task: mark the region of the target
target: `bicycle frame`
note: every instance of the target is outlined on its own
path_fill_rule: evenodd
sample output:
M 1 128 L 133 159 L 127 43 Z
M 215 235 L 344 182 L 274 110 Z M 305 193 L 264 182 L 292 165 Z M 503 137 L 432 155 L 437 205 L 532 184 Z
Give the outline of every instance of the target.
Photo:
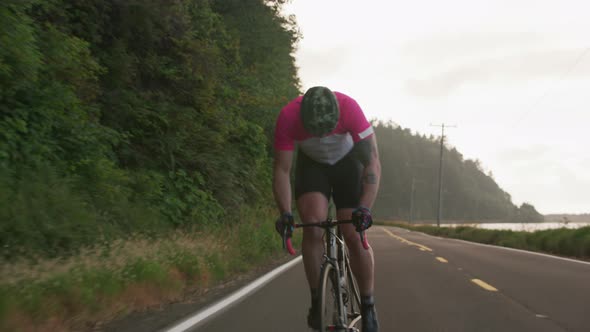
M 347 315 L 343 297 L 343 289 L 345 281 L 345 276 L 346 264 L 344 260 L 346 256 L 344 240 L 341 237 L 341 231 L 335 224 L 326 229 L 325 235 L 325 244 L 324 265 L 330 264 L 335 271 L 335 278 L 338 280 L 332 280 L 333 285 L 338 285 L 335 289 L 335 297 L 338 314 L 337 328 L 346 328 L 348 323 L 344 320 Z M 326 269 L 323 265 L 321 270 Z
M 332 327 L 337 331 L 359 331 L 354 326 L 361 318 L 360 312 L 354 312 L 354 303 L 360 310 L 360 297 L 357 285 L 351 270 L 346 247 L 339 225 L 344 224 L 351 223 L 351 220 L 337 221 L 330 219 L 319 223 L 295 224 L 293 228 L 308 227 L 319 227 L 325 229 L 324 236 L 324 261 L 321 268 L 320 289 L 325 292 L 323 283 L 325 278 L 331 278 L 331 284 L 333 285 L 334 297 L 337 313 L 337 318 L 336 325 Z M 360 236 L 365 249 L 368 249 L 368 244 L 364 232 L 360 232 Z M 287 239 L 286 246 L 291 254 L 295 253 L 291 244 L 290 239 Z M 322 297 L 325 302 L 325 293 Z M 347 282 L 352 284 L 347 286 Z M 325 277 L 324 274 L 330 274 Z M 330 270 L 334 271 L 333 275 Z

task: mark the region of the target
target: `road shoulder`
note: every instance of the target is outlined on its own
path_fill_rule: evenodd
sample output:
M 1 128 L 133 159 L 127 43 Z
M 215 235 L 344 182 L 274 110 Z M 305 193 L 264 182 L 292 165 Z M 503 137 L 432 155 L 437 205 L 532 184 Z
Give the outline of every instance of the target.
M 254 268 L 248 272 L 233 276 L 228 280 L 213 287 L 206 289 L 199 289 L 190 291 L 186 293 L 181 301 L 170 303 L 163 303 L 156 307 L 152 307 L 144 311 L 131 313 L 123 317 L 120 317 L 108 322 L 102 322 L 90 329 L 90 331 L 121 332 L 139 332 L 160 331 L 182 320 L 191 315 L 204 309 L 255 280 L 259 277 L 269 272 L 294 258 L 286 255 L 271 260 Z

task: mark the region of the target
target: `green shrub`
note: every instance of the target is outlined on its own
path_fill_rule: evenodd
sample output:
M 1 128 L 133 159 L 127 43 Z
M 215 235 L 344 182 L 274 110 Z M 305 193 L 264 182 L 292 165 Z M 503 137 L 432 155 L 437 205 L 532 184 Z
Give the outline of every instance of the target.
M 213 278 L 213 281 L 216 282 L 223 280 L 226 275 L 227 271 L 227 267 L 226 262 L 219 253 L 214 252 L 208 253 L 205 257 L 205 263 Z
M 498 244 L 502 246 L 509 247 L 526 250 L 531 248 L 528 234 L 521 232 L 511 232 L 506 234 L 506 236 L 502 237 L 498 240 Z
M 165 266 L 158 262 L 150 260 L 144 259 L 138 259 L 138 260 L 128 265 L 124 270 L 122 274 L 127 282 L 162 282 L 166 279 L 167 275 L 167 270 Z
M 49 168 L 34 172 L 27 172 L 25 177 L 9 179 L 6 173 L 0 175 L 0 194 L 3 198 L 0 202 L 0 241 L 5 259 L 9 259 L 18 253 L 43 253 L 48 256 L 55 256 L 94 242 L 99 240 L 105 229 L 98 224 L 98 217 L 79 196 L 72 189 L 72 179 L 58 176 L 55 171 Z
M 175 266 L 179 269 L 179 271 L 185 274 L 189 280 L 194 280 L 198 276 L 199 276 L 201 271 L 199 258 L 193 254 L 187 253 L 181 253 L 179 258 L 173 262 Z
M 124 237 L 132 233 L 159 234 L 171 228 L 160 215 L 158 210 L 143 202 L 130 200 L 131 194 L 124 189 L 125 185 L 120 183 L 122 175 L 120 170 L 116 170 L 109 166 L 95 166 L 106 170 L 103 179 L 86 183 L 85 191 L 79 188 L 78 178 L 59 175 L 57 171 L 49 167 L 35 170 L 21 170 L 22 177 L 13 177 L 7 172 L 0 174 L 0 221 L 0 243 L 4 259 L 14 259 L 20 256 L 40 255 L 47 257 L 55 257 L 59 255 L 69 255 L 81 248 Z

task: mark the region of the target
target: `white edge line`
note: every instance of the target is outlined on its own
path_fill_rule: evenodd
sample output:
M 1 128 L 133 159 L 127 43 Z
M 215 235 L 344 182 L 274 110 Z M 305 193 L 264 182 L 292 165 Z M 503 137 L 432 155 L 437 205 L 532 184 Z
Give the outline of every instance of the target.
M 435 236 L 425 233 L 417 231 L 413 231 L 419 233 L 420 233 L 428 237 L 434 238 L 451 240 L 464 243 L 482 246 L 500 249 L 535 255 L 547 257 L 566 261 L 590 265 L 590 262 L 562 257 L 548 254 L 525 250 L 507 247 L 492 245 L 475 242 L 467 241 L 459 239 L 451 238 L 443 238 Z
M 163 331 L 168 332 L 183 332 L 191 328 L 228 306 L 240 299 L 248 295 L 265 284 L 269 282 L 280 274 L 301 261 L 303 256 L 300 256 L 276 268 L 265 275 L 257 279 L 253 282 L 237 291 L 231 295 L 211 306 L 201 311 L 173 327 Z

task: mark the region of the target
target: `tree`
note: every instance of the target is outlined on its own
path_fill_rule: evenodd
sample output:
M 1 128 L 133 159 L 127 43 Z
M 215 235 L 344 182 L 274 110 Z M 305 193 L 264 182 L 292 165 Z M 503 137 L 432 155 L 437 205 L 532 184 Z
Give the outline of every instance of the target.
M 440 141 L 433 136 L 427 137 L 417 134 L 391 123 L 374 122 L 375 131 L 380 143 L 379 147 L 382 166 L 382 174 L 380 192 L 374 207 L 376 215 L 396 219 L 406 219 L 409 215 L 410 205 L 413 205 L 413 214 L 415 219 L 432 220 L 436 218 L 437 208 L 437 185 Z M 445 146 L 443 194 L 443 218 L 447 220 L 462 221 L 509 221 L 517 208 L 511 201 L 511 196 L 500 188 L 491 176 L 485 174 L 478 160 L 464 160 L 462 155 L 456 148 Z M 412 181 L 414 185 L 414 192 L 412 196 Z

